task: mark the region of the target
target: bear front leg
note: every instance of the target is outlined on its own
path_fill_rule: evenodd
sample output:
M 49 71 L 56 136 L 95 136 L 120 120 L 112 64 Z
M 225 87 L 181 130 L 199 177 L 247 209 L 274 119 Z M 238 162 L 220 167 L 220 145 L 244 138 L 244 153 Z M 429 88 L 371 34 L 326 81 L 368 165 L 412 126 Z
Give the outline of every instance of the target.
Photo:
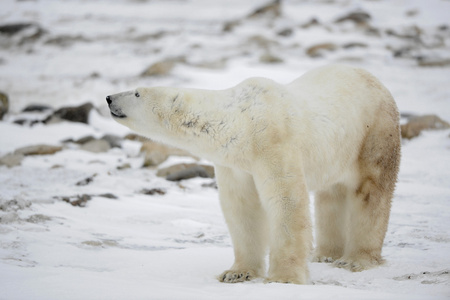
M 347 189 L 344 185 L 336 185 L 326 190 L 318 191 L 315 196 L 315 219 L 316 225 L 315 229 L 316 235 L 316 248 L 312 261 L 317 262 L 333 262 L 342 257 L 344 253 L 344 249 L 346 241 L 347 215 L 346 207 Z
M 233 283 L 247 281 L 255 278 L 264 276 L 265 269 L 264 258 L 266 254 L 267 246 L 267 238 L 268 234 L 266 214 L 261 205 L 252 176 L 247 173 L 229 168 L 216 166 L 216 176 L 218 184 L 220 201 L 224 216 L 229 229 L 233 244 L 235 257 L 235 261 L 231 268 L 223 272 L 218 278 L 221 282 Z
M 307 263 L 312 247 L 312 233 L 309 208 L 309 198 L 301 169 L 295 168 L 295 164 L 288 164 L 284 167 L 280 164 L 273 168 L 264 166 L 258 169 L 255 176 L 255 180 L 258 191 L 268 216 L 270 231 L 270 255 L 269 260 L 270 264 L 267 282 L 273 282 L 303 284 L 307 284 L 309 280 L 309 273 Z

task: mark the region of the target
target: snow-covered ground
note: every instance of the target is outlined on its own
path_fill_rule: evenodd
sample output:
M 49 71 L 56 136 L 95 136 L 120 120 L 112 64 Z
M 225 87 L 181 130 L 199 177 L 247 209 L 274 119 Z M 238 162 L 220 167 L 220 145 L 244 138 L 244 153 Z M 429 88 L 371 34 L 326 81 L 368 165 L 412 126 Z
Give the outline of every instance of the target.
M 114 148 L 104 153 L 90 153 L 73 144 L 64 144 L 64 150 L 51 155 L 26 157 L 20 166 L 9 168 L 0 165 L 0 299 L 228 299 L 240 297 L 247 299 L 450 299 L 450 130 L 424 132 L 417 138 L 403 142 L 401 168 L 383 253 L 387 263 L 381 267 L 359 273 L 353 273 L 324 264 L 310 263 L 311 285 L 303 286 L 264 283 L 260 280 L 238 284 L 221 284 L 214 278 L 233 263 L 233 253 L 230 238 L 219 207 L 217 189 L 203 186 L 214 180 L 198 178 L 175 183 L 156 176 L 154 169 L 143 168 L 139 142 L 124 140 L 121 148 Z M 402 113 L 421 115 L 433 113 L 450 122 L 450 66 L 420 66 L 423 61 L 445 61 L 450 59 L 450 2 L 445 0 L 313 1 L 282 0 L 282 15 L 276 18 L 262 17 L 246 18 L 250 13 L 267 2 L 262 0 L 178 0 L 168 1 L 122 0 L 68 1 L 46 0 L 24 1 L 2 0 L 0 4 L 0 25 L 21 22 L 36 24 L 14 35 L 0 34 L 0 91 L 10 95 L 10 111 L 0 123 L 0 157 L 24 146 L 40 144 L 61 145 L 61 141 L 89 136 L 100 137 L 107 133 L 122 136 L 129 132 L 109 118 L 104 99 L 107 95 L 139 86 L 167 85 L 217 89 L 231 86 L 250 76 L 261 76 L 287 83 L 311 68 L 333 62 L 347 63 L 365 68 L 377 75 L 391 91 Z M 58 107 L 81 104 L 91 101 L 101 112 L 91 112 L 89 124 L 65 122 L 55 124 L 17 125 L 12 122 L 18 118 L 39 118 L 35 113 L 19 113 L 27 105 L 37 103 Z M 168 59 L 175 61 L 173 70 L 165 76 L 145 77 L 139 75 L 151 64 Z M 336 24 L 336 19 L 356 11 L 367 12 L 371 18 L 366 24 L 357 25 L 352 20 Z M 84 207 L 73 206 L 61 199 L 85 194 L 93 197 Z M 306 54 L 309 48 L 326 43 L 333 45 L 316 57 Z M 144 195 L 141 190 L 155 188 L 165 190 L 165 195 Z M 193 158 L 171 157 L 163 166 L 185 161 L 192 162 Z M 267 54 L 280 58 L 281 63 L 266 63 L 262 57 Z M 237 21 L 231 31 L 223 32 L 225 22 Z M 87 177 L 93 179 L 87 185 L 76 185 Z M 131 168 L 117 169 L 128 162 Z M 284 29 L 290 29 L 292 33 L 280 34 Z M 106 198 L 104 194 L 113 194 L 116 198 Z

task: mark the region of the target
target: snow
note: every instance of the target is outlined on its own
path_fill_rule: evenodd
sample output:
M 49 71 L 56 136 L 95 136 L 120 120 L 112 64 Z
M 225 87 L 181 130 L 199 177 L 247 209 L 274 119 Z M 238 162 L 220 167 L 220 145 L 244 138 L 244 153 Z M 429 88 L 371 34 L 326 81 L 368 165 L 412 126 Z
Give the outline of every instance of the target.
M 310 263 L 311 284 L 303 286 L 264 283 L 262 279 L 240 284 L 219 283 L 215 277 L 234 263 L 232 245 L 220 208 L 217 189 L 201 186 L 213 180 L 200 178 L 174 183 L 155 176 L 155 169 L 141 169 L 140 142 L 124 141 L 121 149 L 114 148 L 105 153 L 89 153 L 71 144 L 52 156 L 27 156 L 19 167 L 0 167 L 0 299 L 227 299 L 241 297 L 247 299 L 450 299 L 450 130 L 425 132 L 417 138 L 403 142 L 401 168 L 383 252 L 387 264 L 358 274 L 324 264 Z M 283 0 L 283 17 L 275 20 L 247 20 L 226 35 L 222 33 L 222 23 L 243 18 L 266 1 L 221 0 L 217 1 L 198 0 L 146 1 L 107 0 L 27 1 L 2 0 L 0 7 L 0 24 L 15 22 L 35 22 L 48 31 L 47 35 L 35 41 L 19 42 L 26 32 L 10 38 L 0 35 L 0 90 L 9 93 L 10 112 L 0 124 L 0 157 L 20 147 L 39 144 L 61 145 L 62 140 L 109 134 L 123 136 L 130 131 L 108 118 L 105 95 L 141 86 L 167 85 L 212 89 L 228 88 L 251 76 L 269 77 L 282 83 L 288 83 L 309 69 L 331 62 L 342 62 L 366 68 L 380 78 L 394 96 L 402 113 L 436 114 L 448 122 L 450 118 L 450 67 L 420 68 L 413 58 L 394 58 L 389 47 L 411 46 L 409 42 L 386 35 L 386 28 L 400 33 L 414 25 L 420 27 L 428 39 L 434 40 L 438 26 L 449 25 L 450 2 L 441 0 L 317 1 Z M 39 115 L 20 113 L 21 109 L 33 102 L 57 107 L 81 104 L 90 101 L 100 110 L 91 112 L 89 124 L 64 122 L 56 124 L 23 126 L 12 123 L 18 117 L 43 118 Z M 359 8 L 372 14 L 371 25 L 381 31 L 379 38 L 368 35 L 351 23 L 334 24 L 334 19 Z M 177 64 L 170 76 L 145 78 L 138 76 L 147 66 L 162 59 L 184 55 L 188 64 Z M 321 58 L 311 58 L 304 54 L 307 47 L 324 42 L 333 42 L 339 46 L 351 41 L 366 43 L 368 48 L 331 51 Z M 449 58 L 448 31 L 442 31 L 446 41 L 441 48 L 414 46 L 413 54 Z M 74 207 L 60 199 L 85 194 L 94 195 L 85 207 Z M 83 36 L 87 41 L 63 45 L 47 43 L 50 38 Z M 263 64 L 258 59 L 266 50 L 284 60 L 282 64 Z M 247 41 L 255 35 L 278 42 L 266 49 Z M 195 63 L 221 61 L 226 60 L 224 68 L 196 68 Z M 304 31 L 299 27 L 316 17 L 322 25 Z M 192 158 L 172 157 L 160 167 L 182 162 L 193 162 Z M 165 190 L 165 195 L 144 195 L 140 191 L 154 188 Z M 279 37 L 275 32 L 290 27 L 295 28 L 291 37 Z M 91 183 L 82 186 L 75 184 L 89 177 L 94 178 Z M 160 32 L 164 32 L 163 38 L 144 38 Z M 125 163 L 129 163 L 131 168 L 118 170 Z M 115 195 L 116 199 L 104 198 L 107 193 Z M 409 17 L 405 13 L 413 10 L 418 12 Z

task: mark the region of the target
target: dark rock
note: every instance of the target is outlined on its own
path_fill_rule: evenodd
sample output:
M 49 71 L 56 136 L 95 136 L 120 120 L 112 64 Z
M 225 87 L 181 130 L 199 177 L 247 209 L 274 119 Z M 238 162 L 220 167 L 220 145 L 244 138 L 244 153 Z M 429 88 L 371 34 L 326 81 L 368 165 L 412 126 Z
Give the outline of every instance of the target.
M 392 29 L 386 29 L 385 33 L 390 36 L 391 36 L 402 39 L 412 40 L 418 42 L 420 42 L 420 37 L 422 34 L 422 29 L 421 29 L 417 26 L 414 25 L 409 27 L 404 28 L 402 33 L 400 33 Z
M 355 11 L 341 17 L 335 20 L 335 23 L 341 23 L 346 21 L 350 21 L 353 22 L 358 25 L 367 25 L 371 19 L 371 17 L 369 13 L 362 11 Z
M 278 33 L 277 31 L 277 35 L 281 36 L 286 37 L 292 36 L 293 32 L 293 29 L 289 28 L 287 28 L 282 30 L 281 29 Z
M 380 29 L 370 26 L 366 26 L 364 33 L 369 36 L 377 37 L 381 37 L 381 33 Z
M 26 119 L 17 119 L 12 122 L 15 124 L 20 125 L 24 125 L 29 124 L 30 120 Z
M 392 51 L 394 57 L 399 58 L 413 58 L 413 54 L 411 53 L 415 50 L 413 47 L 409 46 L 403 46 L 399 48 L 397 48 L 387 47 L 387 49 Z
M 419 10 L 417 9 L 410 9 L 406 11 L 405 14 L 405 15 L 409 17 L 413 17 L 419 14 Z
M 446 24 L 442 24 L 444 25 L 439 25 L 438 28 L 439 31 L 446 31 L 450 29 L 450 26 Z
M 222 32 L 230 32 L 234 30 L 234 28 L 241 24 L 242 23 L 238 20 L 231 20 L 233 21 L 229 21 L 225 22 L 222 30 L 224 31 Z
M 264 53 L 266 54 L 261 55 L 259 59 L 261 63 L 273 64 L 282 63 L 283 61 L 284 60 L 277 56 L 275 56 L 269 53 Z
M 272 19 L 281 16 L 281 0 L 275 0 L 254 10 L 254 11 L 247 15 L 246 19 L 258 19 L 265 18 Z M 232 20 L 224 23 L 222 30 L 224 32 L 229 32 L 233 31 L 235 27 L 239 26 L 243 22 L 240 20 Z
M 134 37 L 131 39 L 135 42 L 140 42 L 138 43 L 146 42 L 150 40 L 158 40 L 168 35 L 173 34 L 175 33 L 162 30 L 161 30 L 154 33 L 148 33 Z
M 119 198 L 115 195 L 110 193 L 107 193 L 98 195 L 100 197 L 111 199 L 117 199 Z
M 7 166 L 9 168 L 20 165 L 22 161 L 25 156 L 22 154 L 10 153 L 0 158 L 0 166 L 3 165 Z
M 129 163 L 124 163 L 124 164 L 117 166 L 117 170 L 122 170 L 129 169 L 131 168 L 131 164 Z
M 70 204 L 73 206 L 81 207 L 85 207 L 88 201 L 89 201 L 93 198 L 90 195 L 84 194 L 83 195 L 79 195 L 66 197 L 56 197 L 59 198 L 61 200 Z
M 42 120 L 38 120 L 22 119 L 17 119 L 13 121 L 13 123 L 18 125 L 25 126 L 33 126 L 37 124 L 43 123 L 43 121 Z
M 97 175 L 98 174 L 93 174 L 93 175 L 86 178 L 76 183 L 77 186 L 85 186 L 91 183 Z
M 3 34 L 11 36 L 16 34 L 23 30 L 32 26 L 34 25 L 31 23 L 11 23 L 13 24 L 8 24 L 0 25 L 0 33 Z
M 54 146 L 50 145 L 40 144 L 41 145 L 36 145 L 24 147 L 18 149 L 14 151 L 14 154 L 18 154 L 26 156 L 35 155 L 50 155 L 60 151 L 63 149 L 61 146 Z
M 249 18 L 259 18 L 263 17 L 268 18 L 273 18 L 281 16 L 281 0 L 275 0 L 254 10 L 254 11 L 247 16 Z
M 8 95 L 2 92 L 0 92 L 0 120 L 2 120 L 4 115 L 8 112 L 9 108 L 9 100 Z
M 178 181 L 185 180 L 197 177 L 207 178 L 211 178 L 215 177 L 210 173 L 212 173 L 211 168 L 213 171 L 213 167 L 208 166 L 194 165 L 193 166 L 187 167 L 187 168 L 171 174 L 166 177 L 167 180 L 172 181 Z
M 357 48 L 367 48 L 368 46 L 367 44 L 358 42 L 350 42 L 352 43 L 347 43 L 343 45 L 342 44 L 342 48 L 346 49 Z
M 208 165 L 188 164 L 178 164 L 169 167 L 158 170 L 157 176 L 161 177 L 165 177 L 168 181 L 178 181 L 197 177 L 210 178 L 214 178 L 214 167 Z
M 418 65 L 422 67 L 445 67 L 450 66 L 450 58 L 427 57 L 418 57 L 417 60 Z
M 323 53 L 327 51 L 335 51 L 338 47 L 336 44 L 332 43 L 323 43 L 315 45 L 314 45 L 310 47 L 306 50 L 306 54 L 311 57 L 319 57 L 323 56 Z
M 118 199 L 118 197 L 113 194 L 109 193 L 104 193 L 106 194 L 92 195 L 86 194 L 71 196 L 61 196 L 63 197 L 57 196 L 53 198 L 58 199 L 68 203 L 72 205 L 73 206 L 81 207 L 85 207 L 88 201 L 92 200 L 93 197 L 101 197 L 111 199 Z
M 24 112 L 42 112 L 51 110 L 53 109 L 49 106 L 37 104 L 32 104 L 27 106 L 21 111 Z
M 33 42 L 42 37 L 46 32 L 46 31 L 37 24 L 33 23 L 12 23 L 8 24 L 0 25 L 0 34 L 10 37 L 17 35 L 20 35 L 20 39 L 18 41 L 18 45 L 22 45 L 28 42 Z
M 145 137 L 134 133 L 129 133 L 131 134 L 127 134 L 124 138 L 126 140 L 137 141 L 143 143 L 151 140 Z
M 93 136 L 89 135 L 90 136 L 86 136 L 74 141 L 73 142 L 77 144 L 82 145 L 94 140 L 95 140 L 97 139 Z
M 407 120 L 414 118 L 412 117 L 417 117 L 417 115 L 412 113 L 405 112 L 401 112 L 400 115 L 400 117 L 404 119 L 409 119 Z
M 95 72 L 90 73 L 88 77 L 88 78 L 92 79 L 96 79 L 101 77 L 101 74 L 97 72 L 93 71 Z
M 89 116 L 90 111 L 94 108 L 93 104 L 89 103 L 84 104 L 80 106 L 70 107 L 64 107 L 57 110 L 54 113 L 50 118 L 50 120 L 46 120 L 46 123 L 50 121 L 53 117 L 54 118 L 65 120 L 73 122 L 79 122 L 83 123 L 88 124 Z
M 424 115 L 426 116 L 411 117 L 407 123 L 401 126 L 401 132 L 402 138 L 409 139 L 419 136 L 423 130 L 439 130 L 446 129 L 450 128 L 450 124 L 442 119 L 435 115 Z
M 61 35 L 59 36 L 53 37 L 48 39 L 45 43 L 45 44 L 58 46 L 63 48 L 71 46 L 75 43 L 80 42 L 90 42 L 90 40 L 80 35 L 73 36 L 69 35 Z
M 281 16 L 281 0 L 276 0 L 271 2 L 256 9 L 252 12 L 246 16 L 246 19 L 252 19 L 267 18 L 272 19 Z M 231 32 L 238 26 L 242 23 L 242 20 L 231 20 L 224 23 L 222 30 L 224 32 Z
M 155 194 L 161 195 L 165 195 L 166 193 L 167 192 L 163 189 L 159 188 L 154 188 L 152 189 L 144 189 L 140 191 L 141 194 L 150 195 L 157 195 Z
M 301 25 L 300 27 L 304 29 L 308 29 L 312 27 L 321 25 L 321 24 L 316 18 L 312 18 L 311 20 Z

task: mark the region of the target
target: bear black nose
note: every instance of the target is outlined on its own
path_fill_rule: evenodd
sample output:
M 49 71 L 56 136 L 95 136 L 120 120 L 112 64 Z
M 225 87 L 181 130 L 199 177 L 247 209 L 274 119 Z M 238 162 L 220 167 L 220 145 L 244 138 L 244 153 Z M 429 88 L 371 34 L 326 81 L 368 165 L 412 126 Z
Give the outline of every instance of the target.
M 107 96 L 106 99 L 107 103 L 110 104 L 111 104 L 112 101 L 110 96 Z

